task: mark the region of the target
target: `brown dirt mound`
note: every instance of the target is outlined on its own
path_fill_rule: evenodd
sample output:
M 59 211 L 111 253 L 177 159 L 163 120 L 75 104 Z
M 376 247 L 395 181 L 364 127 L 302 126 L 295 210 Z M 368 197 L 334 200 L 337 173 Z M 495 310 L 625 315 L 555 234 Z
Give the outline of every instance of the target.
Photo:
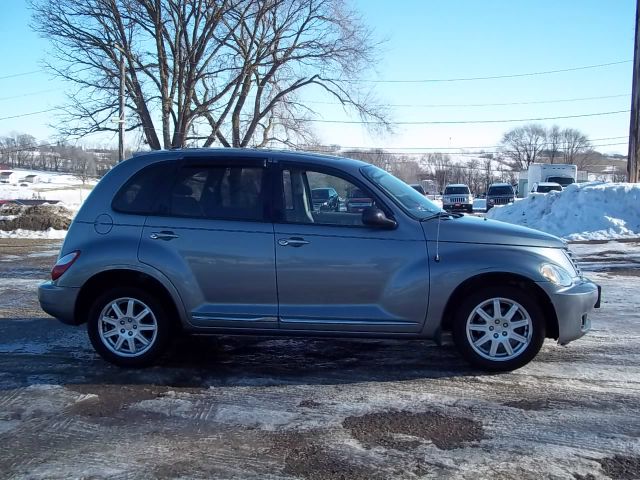
M 469 442 L 484 439 L 482 424 L 473 419 L 444 415 L 437 412 L 425 412 L 415 413 L 404 411 L 367 414 L 359 417 L 349 417 L 344 420 L 343 427 L 349 430 L 354 437 L 367 446 L 380 446 L 402 450 L 409 448 L 415 448 L 419 442 L 403 440 L 397 437 L 398 434 L 421 438 L 431 441 L 438 449 L 445 450 L 458 448 Z
M 5 216 L 17 216 L 10 220 L 0 220 L 0 230 L 9 231 L 18 229 L 43 231 L 52 228 L 58 230 L 67 230 L 71 224 L 72 212 L 63 207 L 54 205 L 21 206 L 19 205 L 4 205 L 0 210 L 0 215 Z

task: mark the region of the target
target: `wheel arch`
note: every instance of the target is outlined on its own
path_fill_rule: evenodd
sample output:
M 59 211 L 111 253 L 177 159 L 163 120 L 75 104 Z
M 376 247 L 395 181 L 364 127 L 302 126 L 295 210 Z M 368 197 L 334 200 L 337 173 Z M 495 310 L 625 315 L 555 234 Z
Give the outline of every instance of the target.
M 516 287 L 525 292 L 533 294 L 542 311 L 545 318 L 545 325 L 546 337 L 557 339 L 559 335 L 559 330 L 558 319 L 552 303 L 546 292 L 533 281 L 526 277 L 518 274 L 507 272 L 492 272 L 477 275 L 469 278 L 460 284 L 452 293 L 447 302 L 443 313 L 441 325 L 442 329 L 450 331 L 455 313 L 455 309 L 459 306 L 466 295 L 475 290 L 492 286 L 508 285 Z
M 128 268 L 114 268 L 97 273 L 86 281 L 80 289 L 75 306 L 75 324 L 82 324 L 87 322 L 90 308 L 96 297 L 106 289 L 114 286 L 123 287 L 129 286 L 143 289 L 156 296 L 169 310 L 169 316 L 176 327 L 181 328 L 183 323 L 184 314 L 180 300 L 177 293 L 173 293 L 158 279 L 146 272 Z

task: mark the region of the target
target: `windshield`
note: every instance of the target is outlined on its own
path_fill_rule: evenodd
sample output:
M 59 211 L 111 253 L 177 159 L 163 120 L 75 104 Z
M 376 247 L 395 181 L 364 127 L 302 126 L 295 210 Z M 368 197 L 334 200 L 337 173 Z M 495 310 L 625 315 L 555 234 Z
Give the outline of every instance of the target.
M 542 193 L 547 193 L 551 191 L 561 191 L 562 187 L 559 185 L 538 185 L 537 190 L 537 192 Z
M 384 191 L 404 209 L 408 211 L 411 215 L 420 219 L 425 219 L 442 211 L 441 209 L 421 194 L 401 180 L 397 178 L 385 171 L 375 166 L 368 166 L 361 169 L 362 173 L 371 181 Z
M 321 200 L 320 199 L 324 200 L 329 198 L 329 190 L 327 189 L 315 189 L 313 190 L 312 191 L 312 198 Z
M 470 192 L 468 187 L 462 186 L 457 187 L 449 186 L 445 188 L 444 195 L 468 195 Z
M 574 179 L 570 177 L 548 177 L 547 180 L 549 182 L 557 183 L 564 187 L 574 183 Z
M 488 191 L 488 195 L 513 195 L 514 193 L 512 187 L 508 186 L 492 186 L 494 187 L 490 187 Z

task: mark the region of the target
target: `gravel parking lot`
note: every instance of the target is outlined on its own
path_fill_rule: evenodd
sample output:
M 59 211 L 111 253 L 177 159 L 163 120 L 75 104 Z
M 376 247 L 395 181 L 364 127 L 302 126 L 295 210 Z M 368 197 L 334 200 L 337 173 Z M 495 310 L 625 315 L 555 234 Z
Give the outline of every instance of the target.
M 0 471 L 3 478 L 299 478 L 303 479 L 452 478 L 640 478 L 640 241 L 574 245 L 588 275 L 604 287 L 603 307 L 593 315 L 593 332 L 565 348 L 547 341 L 535 362 L 511 374 L 485 375 L 467 368 L 450 345 L 439 347 L 427 342 L 364 340 L 193 337 L 179 340 L 160 366 L 142 370 L 122 370 L 104 363 L 92 350 L 84 328 L 66 327 L 40 311 L 35 292 L 38 283 L 47 277 L 59 247 L 59 241 L 0 239 Z

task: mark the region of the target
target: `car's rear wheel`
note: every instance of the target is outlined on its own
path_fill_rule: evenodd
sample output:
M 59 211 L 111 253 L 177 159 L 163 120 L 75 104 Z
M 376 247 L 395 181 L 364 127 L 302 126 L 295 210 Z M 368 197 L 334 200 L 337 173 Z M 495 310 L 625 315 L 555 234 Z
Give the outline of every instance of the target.
M 483 369 L 497 371 L 509 371 L 522 367 L 533 359 L 539 351 L 545 339 L 545 323 L 543 313 L 531 296 L 522 290 L 511 286 L 487 288 L 480 290 L 467 297 L 456 311 L 452 331 L 454 341 L 461 354 L 472 364 Z
M 91 307 L 87 324 L 89 337 L 94 348 L 105 360 L 123 367 L 140 367 L 150 365 L 165 351 L 170 337 L 170 322 L 166 315 L 167 310 L 159 300 L 141 289 L 133 287 L 124 287 L 110 290 L 98 297 Z

